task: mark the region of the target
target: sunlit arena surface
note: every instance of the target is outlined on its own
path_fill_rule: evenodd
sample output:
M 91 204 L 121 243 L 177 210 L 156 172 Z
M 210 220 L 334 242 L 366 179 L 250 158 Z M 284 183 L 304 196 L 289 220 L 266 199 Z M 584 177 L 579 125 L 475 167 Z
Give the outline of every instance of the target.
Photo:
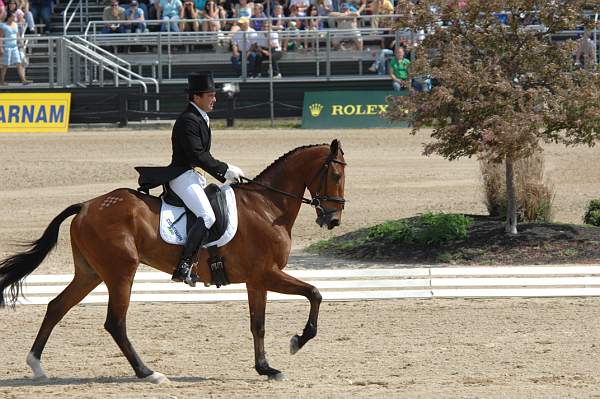
M 41 361 L 51 379 L 34 383 L 25 359 L 45 313 L 45 306 L 31 305 L 0 311 L 0 397 L 165 397 L 340 397 L 592 397 L 600 394 L 597 367 L 600 317 L 597 298 L 554 298 L 546 299 L 448 299 L 330 302 L 322 304 L 318 336 L 293 357 L 289 353 L 289 338 L 302 330 L 309 307 L 306 301 L 267 304 L 266 347 L 271 365 L 287 373 L 289 382 L 269 382 L 255 374 L 247 304 L 230 302 L 209 304 L 169 303 L 132 303 L 128 314 L 129 336 L 148 366 L 169 376 L 171 384 L 156 386 L 138 381 L 109 334 L 103 328 L 106 305 L 79 305 L 67 314 L 51 336 Z M 229 160 L 244 169 L 249 178 L 256 175 L 274 160 L 295 147 L 341 139 L 347 163 L 345 196 L 348 201 L 339 227 L 331 231 L 317 227 L 313 208 L 302 208 L 293 231 L 293 255 L 303 260 L 302 248 L 315 241 L 394 218 L 408 217 L 427 211 L 485 214 L 478 162 L 474 158 L 451 162 L 438 157 L 421 156 L 422 143 L 427 141 L 428 131 L 412 137 L 407 130 L 293 130 L 215 130 L 212 152 L 216 158 Z M 66 134 L 3 134 L 0 138 L 0 180 L 3 222 L 0 228 L 0 258 L 18 251 L 18 242 L 36 239 L 54 216 L 72 203 L 81 202 L 120 187 L 136 188 L 135 165 L 167 165 L 170 160 L 170 130 L 126 130 L 78 129 Z M 597 148 L 572 148 L 545 146 L 546 175 L 557 191 L 554 203 L 556 221 L 580 224 L 586 203 L 600 196 L 600 173 Z M 62 225 L 58 246 L 35 274 L 64 274 L 73 272 L 68 235 L 69 220 Z M 294 263 L 290 269 L 340 267 L 320 258 L 306 256 L 307 261 Z M 142 265 L 139 271 L 151 271 Z

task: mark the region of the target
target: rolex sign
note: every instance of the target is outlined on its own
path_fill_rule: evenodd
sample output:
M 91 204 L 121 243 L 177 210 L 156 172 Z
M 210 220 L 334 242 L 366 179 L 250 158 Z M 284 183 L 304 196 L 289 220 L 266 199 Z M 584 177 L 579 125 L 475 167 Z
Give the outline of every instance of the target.
M 406 92 L 373 91 L 329 91 L 325 92 L 305 92 L 304 97 L 303 117 L 302 128 L 360 128 L 383 127 L 398 127 L 407 126 L 406 122 L 392 122 L 384 116 L 388 106 L 386 100 L 388 96 L 406 95 Z

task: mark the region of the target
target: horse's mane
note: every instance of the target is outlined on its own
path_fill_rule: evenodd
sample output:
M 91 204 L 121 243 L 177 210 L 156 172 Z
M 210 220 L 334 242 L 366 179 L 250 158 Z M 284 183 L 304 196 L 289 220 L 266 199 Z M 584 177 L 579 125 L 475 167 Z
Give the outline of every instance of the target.
M 301 146 L 293 149 L 284 154 L 278 158 L 269 165 L 252 180 L 257 181 L 262 178 L 267 174 L 280 163 L 287 159 L 290 156 L 302 150 L 322 146 L 329 146 L 329 144 L 324 143 L 322 144 L 314 144 Z M 250 184 L 248 183 L 241 183 L 244 184 Z

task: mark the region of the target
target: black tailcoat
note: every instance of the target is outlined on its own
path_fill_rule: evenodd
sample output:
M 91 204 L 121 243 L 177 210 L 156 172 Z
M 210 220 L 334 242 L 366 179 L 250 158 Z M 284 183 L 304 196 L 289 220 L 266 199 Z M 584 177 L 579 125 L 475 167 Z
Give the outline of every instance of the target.
M 173 152 L 171 164 L 172 167 L 181 167 L 186 170 L 195 167 L 199 167 L 221 182 L 225 182 L 225 173 L 228 168 L 227 164 L 213 158 L 210 153 L 212 133 L 205 120 L 195 106 L 189 104 L 186 110 L 179 116 L 174 125 L 171 139 Z
M 135 167 L 140 174 L 139 183 L 141 187 L 152 188 L 168 182 L 187 170 L 199 167 L 221 182 L 225 182 L 225 174 L 228 168 L 227 164 L 213 158 L 210 153 L 212 132 L 208 125 L 194 105 L 189 104 L 185 111 L 178 117 L 173 128 L 171 140 L 173 153 L 171 164 L 166 167 Z

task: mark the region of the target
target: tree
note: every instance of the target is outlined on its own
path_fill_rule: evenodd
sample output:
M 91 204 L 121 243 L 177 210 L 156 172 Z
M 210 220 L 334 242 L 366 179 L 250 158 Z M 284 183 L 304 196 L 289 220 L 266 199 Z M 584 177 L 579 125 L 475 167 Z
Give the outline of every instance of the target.
M 391 97 L 388 116 L 394 119 L 405 119 L 408 115 L 413 127 L 412 134 L 424 127 L 433 127 L 432 140 L 424 146 L 424 155 L 437 153 L 451 160 L 463 157 L 484 156 L 497 162 L 505 162 L 508 207 L 506 229 L 508 233 L 517 234 L 517 200 L 515 192 L 513 166 L 515 161 L 542 150 L 541 143 L 552 142 L 574 145 L 583 143 L 592 146 L 600 136 L 600 81 L 597 72 L 575 67 L 573 60 L 577 44 L 574 40 L 555 40 L 558 32 L 584 27 L 591 29 L 593 21 L 584 15 L 584 11 L 596 6 L 595 2 L 575 0 L 556 1 L 524 0 L 470 0 L 466 2 L 419 1 L 416 5 L 406 0 L 401 0 L 404 14 L 401 25 L 414 31 L 424 30 L 428 33 L 417 50 L 416 59 L 410 68 L 413 75 L 431 75 L 437 84 L 430 93 L 412 92 L 407 96 Z

